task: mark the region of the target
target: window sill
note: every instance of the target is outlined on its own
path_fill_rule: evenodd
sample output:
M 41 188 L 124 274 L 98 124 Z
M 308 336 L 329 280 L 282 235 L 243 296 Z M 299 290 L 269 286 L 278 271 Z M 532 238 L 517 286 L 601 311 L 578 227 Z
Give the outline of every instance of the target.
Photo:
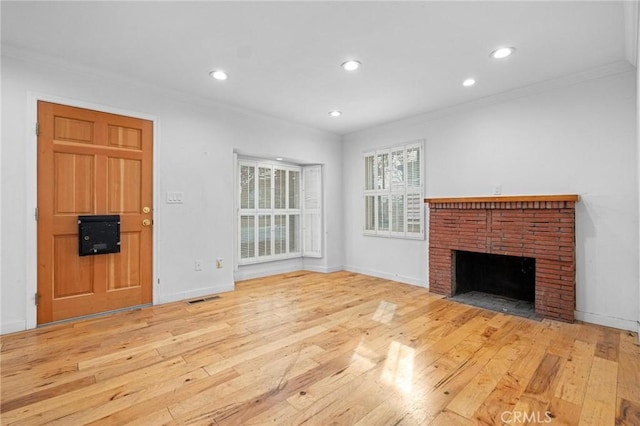
M 419 234 L 411 235 L 398 234 L 388 233 L 364 232 L 362 234 L 366 237 L 374 237 L 391 239 L 414 240 L 425 240 L 425 237 L 423 233 Z
M 285 260 L 298 259 L 303 257 L 301 253 L 300 254 L 281 256 L 283 255 L 265 256 L 261 257 L 258 259 L 242 259 L 237 262 L 239 266 L 260 264 L 263 263 L 275 262 Z

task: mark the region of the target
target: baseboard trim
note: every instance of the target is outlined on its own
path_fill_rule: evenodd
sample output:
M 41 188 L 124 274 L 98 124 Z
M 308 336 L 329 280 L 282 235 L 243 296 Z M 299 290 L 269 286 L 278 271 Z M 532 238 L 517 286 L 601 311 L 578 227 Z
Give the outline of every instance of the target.
M 240 269 L 234 273 L 236 281 L 260 278 L 276 275 L 294 272 L 302 270 L 305 271 L 321 273 L 327 273 L 338 272 L 344 270 L 342 266 L 325 267 L 317 266 L 286 265 L 275 268 L 274 267 L 249 271 Z
M 343 266 L 339 265 L 341 266 L 326 267 L 310 266 L 305 266 L 303 270 L 312 272 L 325 273 L 330 273 L 342 271 L 344 270 Z
M 5 322 L 0 324 L 0 334 L 3 335 L 27 330 L 26 329 L 26 321 L 22 320 L 22 321 L 18 320 L 18 321 Z
M 398 274 L 391 273 L 353 266 L 347 266 L 344 266 L 344 270 L 351 272 L 368 275 L 393 281 L 401 282 L 403 283 L 421 287 L 428 288 L 428 281 L 413 277 L 409 277 Z
M 302 269 L 300 265 L 288 265 L 275 268 L 270 268 L 262 269 L 251 271 L 244 271 L 240 269 L 235 272 L 235 280 L 240 281 L 258 278 L 268 277 L 269 276 L 299 271 Z
M 638 326 L 636 321 L 607 316 L 598 314 L 583 312 L 579 311 L 575 311 L 575 319 L 583 322 L 595 324 L 619 329 L 631 331 L 638 331 Z
M 167 295 L 162 295 L 158 297 L 158 304 L 173 303 L 171 302 L 183 301 L 195 298 L 213 294 L 225 293 L 226 292 L 233 291 L 235 287 L 234 283 L 229 283 L 231 284 L 219 285 L 220 286 L 202 288 L 185 292 L 174 293 Z

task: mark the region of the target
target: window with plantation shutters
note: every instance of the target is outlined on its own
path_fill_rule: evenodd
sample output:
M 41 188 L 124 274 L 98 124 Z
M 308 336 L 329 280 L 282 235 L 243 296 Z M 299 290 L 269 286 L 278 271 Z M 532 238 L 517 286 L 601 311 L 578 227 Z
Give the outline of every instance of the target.
M 321 212 L 322 204 L 322 166 L 319 165 L 303 166 L 303 196 L 304 200 L 303 211 L 303 237 L 304 241 L 303 252 L 303 256 L 308 257 L 322 257 L 322 216 Z
M 245 264 L 263 262 L 305 256 L 321 257 L 322 245 L 321 225 L 322 221 L 321 199 L 322 189 L 321 166 L 298 166 L 240 159 L 238 165 L 238 263 Z
M 240 167 L 240 209 L 253 209 L 255 206 L 255 165 L 242 164 Z
M 363 230 L 365 235 L 370 235 L 403 238 L 424 239 L 423 215 L 422 174 L 422 143 L 418 142 L 364 153 L 364 221 Z

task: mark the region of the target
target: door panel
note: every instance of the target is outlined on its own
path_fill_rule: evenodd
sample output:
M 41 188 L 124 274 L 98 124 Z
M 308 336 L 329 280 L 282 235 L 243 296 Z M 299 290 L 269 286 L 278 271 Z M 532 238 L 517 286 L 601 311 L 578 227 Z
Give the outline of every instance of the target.
M 43 102 L 38 102 L 38 118 L 40 133 L 38 139 L 38 289 L 39 296 L 38 317 L 39 324 L 151 302 L 152 258 L 152 228 L 143 224 L 143 220 L 152 219 L 152 122 L 128 117 Z M 77 215 L 96 215 L 119 214 L 121 218 L 121 253 L 116 253 L 82 257 L 78 255 Z
M 94 271 L 93 256 L 81 257 L 77 255 L 78 251 L 78 235 L 56 235 L 54 239 L 53 262 L 54 262 L 53 273 L 53 279 L 56 284 L 54 287 L 54 299 L 93 293 L 94 289 Z
M 108 181 L 109 203 L 108 210 L 109 214 L 128 213 L 136 213 L 141 211 L 141 174 L 142 166 L 141 161 L 110 157 L 108 165 Z
M 108 290 L 115 290 L 123 288 L 135 287 L 140 286 L 140 233 L 136 232 L 121 233 L 121 252 L 118 254 L 110 254 L 107 258 L 108 284 Z
M 93 143 L 93 128 L 94 123 L 90 121 L 86 121 L 60 116 L 55 116 L 53 125 L 54 139 L 58 141 L 65 141 L 79 143 Z
M 93 180 L 95 167 L 94 162 L 95 157 L 88 155 L 81 155 L 65 153 L 54 153 L 54 187 L 55 191 L 54 206 L 54 211 L 56 215 L 70 214 L 76 215 L 83 214 L 88 214 L 92 211 L 92 207 L 94 198 L 94 184 Z
M 138 129 L 112 125 L 108 127 L 108 144 L 111 146 L 138 150 L 142 149 L 142 132 Z

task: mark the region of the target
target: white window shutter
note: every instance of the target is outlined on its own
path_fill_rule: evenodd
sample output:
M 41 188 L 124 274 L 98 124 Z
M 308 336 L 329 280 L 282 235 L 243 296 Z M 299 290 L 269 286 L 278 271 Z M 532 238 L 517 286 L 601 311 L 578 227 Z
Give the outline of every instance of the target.
M 423 141 L 416 141 L 411 143 L 380 150 L 364 152 L 364 219 L 363 234 L 397 238 L 424 239 L 423 186 L 424 166 Z
M 303 166 L 303 253 L 303 257 L 322 257 L 322 169 L 322 165 Z

